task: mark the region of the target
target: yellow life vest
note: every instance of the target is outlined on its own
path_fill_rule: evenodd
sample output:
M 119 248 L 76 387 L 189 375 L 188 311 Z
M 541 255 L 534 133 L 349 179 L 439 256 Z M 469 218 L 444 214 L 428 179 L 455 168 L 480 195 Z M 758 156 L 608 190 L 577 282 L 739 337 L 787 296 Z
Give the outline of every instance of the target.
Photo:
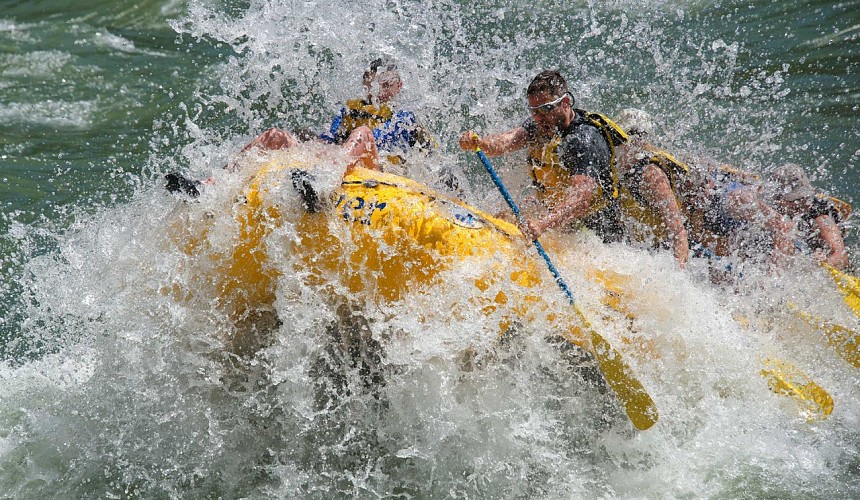
M 624 215 L 635 220 L 641 224 L 643 229 L 648 228 L 655 244 L 668 238 L 668 232 L 659 213 L 654 207 L 648 206 L 644 199 L 634 191 L 628 183 L 622 183 L 620 187 L 619 202 Z M 635 176 L 641 176 L 641 169 L 650 164 L 657 166 L 666 176 L 679 207 L 683 206 L 681 202 L 682 198 L 679 193 L 679 187 L 689 172 L 689 167 L 669 153 L 650 144 L 645 144 L 643 147 L 649 156 L 642 160 Z M 646 230 L 633 231 L 632 237 L 637 240 L 643 241 L 649 238 Z M 633 179 L 637 181 L 641 179 Z
M 685 180 L 689 173 L 689 167 L 684 163 L 680 161 L 668 152 L 661 150 L 650 144 L 645 144 L 646 151 L 652 154 L 649 162 L 656 165 L 665 173 L 668 178 L 673 191 L 677 198 L 679 184 Z
M 359 98 L 348 100 L 346 104 L 346 110 L 339 128 L 338 135 L 344 138 L 348 137 L 355 129 L 361 126 L 366 126 L 372 130 L 387 122 L 393 115 L 393 111 L 386 103 L 378 106 Z
M 338 136 L 341 141 L 345 140 L 355 129 L 362 126 L 366 126 L 372 130 L 377 128 L 392 118 L 393 114 L 393 110 L 386 104 L 378 106 L 359 98 L 346 101 L 346 111 L 344 115 L 338 131 Z M 392 165 L 401 165 L 405 160 L 400 156 L 395 154 L 385 156 Z
M 565 135 L 557 133 L 548 141 L 540 142 L 536 141 L 529 146 L 528 155 L 531 177 L 540 201 L 551 207 L 559 203 L 565 196 L 565 192 L 570 185 L 571 173 L 561 162 L 558 155 L 557 149 Z M 574 110 L 578 116 L 585 117 L 580 124 L 588 124 L 596 127 L 607 141 L 610 151 L 610 160 L 609 171 L 598 180 L 600 202 L 594 204 L 589 213 L 594 213 L 604 208 L 618 196 L 618 178 L 615 166 L 615 147 L 628 141 L 628 136 L 621 128 L 610 119 L 602 114 L 578 110 Z M 569 133 L 574 128 L 570 127 L 565 132 Z

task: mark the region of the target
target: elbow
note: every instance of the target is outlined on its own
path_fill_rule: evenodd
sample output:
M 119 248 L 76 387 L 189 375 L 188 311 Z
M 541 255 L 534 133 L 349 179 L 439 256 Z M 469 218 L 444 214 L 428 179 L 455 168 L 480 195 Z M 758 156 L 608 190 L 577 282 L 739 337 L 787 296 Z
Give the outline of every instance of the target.
M 826 262 L 837 269 L 846 269 L 849 265 L 849 259 L 843 242 L 841 240 L 837 242 L 833 242 L 829 245 L 830 249 L 829 255 Z
M 849 268 L 849 260 L 846 254 L 844 252 L 840 254 L 834 254 L 828 259 L 828 263 L 833 267 L 837 269 L 842 270 Z

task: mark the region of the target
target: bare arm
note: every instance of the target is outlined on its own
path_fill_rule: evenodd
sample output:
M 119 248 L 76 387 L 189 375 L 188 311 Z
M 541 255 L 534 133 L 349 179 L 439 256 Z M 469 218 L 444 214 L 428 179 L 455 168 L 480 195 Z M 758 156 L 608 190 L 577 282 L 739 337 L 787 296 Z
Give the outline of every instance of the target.
M 366 126 L 360 126 L 353 131 L 348 137 L 343 146 L 346 155 L 350 162 L 347 166 L 345 174 L 351 173 L 356 166 L 360 166 L 372 170 L 382 171 L 378 158 L 378 150 L 371 130 Z
M 581 218 L 587 214 L 597 194 L 598 188 L 597 182 L 590 177 L 583 175 L 574 175 L 571 180 L 571 185 L 567 190 L 565 198 L 550 211 L 536 221 L 532 220 L 527 221 L 528 227 L 520 228 L 529 239 L 536 239 L 547 230 Z
M 666 227 L 669 239 L 673 247 L 673 254 L 680 267 L 684 268 L 689 256 L 689 244 L 687 232 L 684 226 L 684 219 L 667 177 L 663 171 L 653 164 L 650 164 L 644 168 L 642 179 L 642 195 L 649 204 L 656 209 Z
M 528 142 L 528 134 L 525 128 L 518 127 L 508 131 L 496 134 L 492 134 L 481 138 L 476 132 L 469 130 L 463 133 L 458 141 L 461 149 L 468 151 L 473 151 L 476 147 L 480 147 L 488 156 L 498 156 L 524 148 Z
M 765 227 L 771 232 L 774 248 L 774 261 L 780 261 L 793 254 L 795 249 L 793 242 L 794 223 L 784 219 L 782 215 L 771 208 L 758 198 L 757 202 L 760 210 L 764 215 L 765 219 Z
M 838 269 L 843 269 L 848 266 L 848 258 L 842 234 L 835 220 L 830 215 L 824 214 L 816 218 L 814 222 L 817 229 L 824 244 L 826 251 L 823 260 L 832 266 Z

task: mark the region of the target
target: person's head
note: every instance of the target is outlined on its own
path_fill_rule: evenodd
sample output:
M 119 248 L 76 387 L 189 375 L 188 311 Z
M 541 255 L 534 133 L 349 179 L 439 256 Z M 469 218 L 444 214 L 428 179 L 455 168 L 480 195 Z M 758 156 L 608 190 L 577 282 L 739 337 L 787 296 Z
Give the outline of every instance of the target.
M 402 90 L 402 81 L 396 65 L 393 60 L 387 57 L 384 57 L 373 60 L 368 69 L 364 73 L 363 78 L 363 82 L 369 97 L 372 101 L 374 95 L 378 103 L 386 103 L 395 97 Z
M 531 82 L 527 89 L 527 97 L 529 109 L 533 118 L 540 128 L 552 132 L 568 125 L 573 118 L 572 108 L 575 102 L 573 95 L 569 92 L 567 83 L 557 70 L 545 70 L 538 74 Z
M 768 180 L 773 199 L 782 206 L 801 205 L 810 201 L 815 196 L 816 192 L 809 180 L 803 168 L 796 164 L 788 163 L 777 168 L 768 175 Z
M 621 111 L 616 122 L 626 133 L 632 136 L 641 136 L 653 134 L 654 128 L 654 122 L 649 113 L 639 109 L 627 108 Z

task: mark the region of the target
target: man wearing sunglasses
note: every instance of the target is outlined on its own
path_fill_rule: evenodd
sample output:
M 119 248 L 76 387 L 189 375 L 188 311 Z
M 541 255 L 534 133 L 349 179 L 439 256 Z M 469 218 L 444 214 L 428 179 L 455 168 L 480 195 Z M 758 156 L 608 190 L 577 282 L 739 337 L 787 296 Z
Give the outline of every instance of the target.
M 604 116 L 574 108 L 575 100 L 559 71 L 548 70 L 536 75 L 527 89 L 528 108 L 531 116 L 521 126 L 505 132 L 480 137 L 471 129 L 460 136 L 459 144 L 462 149 L 472 151 L 478 146 L 489 156 L 496 156 L 527 148 L 531 180 L 545 212 L 538 218 L 527 218 L 527 224 L 520 228 L 527 238 L 536 239 L 546 230 L 579 222 L 594 230 L 607 241 L 620 240 L 621 228 L 617 204 L 613 202 L 617 194 L 617 177 L 614 165 L 615 147 L 627 141 L 627 135 Z

